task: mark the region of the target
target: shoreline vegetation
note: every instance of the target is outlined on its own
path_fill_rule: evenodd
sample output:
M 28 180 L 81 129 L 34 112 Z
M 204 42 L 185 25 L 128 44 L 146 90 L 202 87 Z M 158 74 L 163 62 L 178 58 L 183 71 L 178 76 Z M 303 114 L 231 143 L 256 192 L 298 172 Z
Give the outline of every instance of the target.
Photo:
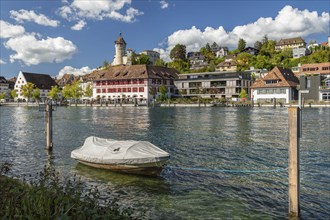
M 43 170 L 34 177 L 29 176 L 29 180 L 25 179 L 18 179 L 6 176 L 13 164 L 6 162 L 0 165 L 1 169 L 0 176 L 0 218 L 3 219 L 125 219 L 140 219 L 144 217 L 132 217 L 134 210 L 130 208 L 122 208 L 117 204 L 116 199 L 100 202 L 100 193 L 95 186 L 87 192 L 83 190 L 83 184 L 76 176 L 65 180 L 53 169 L 45 166 Z

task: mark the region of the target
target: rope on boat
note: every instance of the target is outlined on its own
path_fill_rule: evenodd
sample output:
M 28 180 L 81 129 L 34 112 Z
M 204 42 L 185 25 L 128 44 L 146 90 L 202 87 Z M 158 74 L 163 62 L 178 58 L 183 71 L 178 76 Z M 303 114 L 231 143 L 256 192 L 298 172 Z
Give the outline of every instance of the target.
M 166 166 L 166 168 L 172 169 L 192 171 L 212 172 L 232 173 L 265 173 L 278 172 L 282 172 L 288 170 L 288 168 L 282 168 L 267 170 L 236 170 L 218 169 L 213 169 L 194 167 L 184 167 L 170 166 Z

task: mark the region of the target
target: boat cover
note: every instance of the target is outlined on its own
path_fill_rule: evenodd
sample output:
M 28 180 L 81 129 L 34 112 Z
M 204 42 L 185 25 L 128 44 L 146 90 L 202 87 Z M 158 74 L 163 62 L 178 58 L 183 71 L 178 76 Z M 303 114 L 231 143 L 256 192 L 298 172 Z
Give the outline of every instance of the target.
M 154 163 L 160 161 L 169 159 L 169 154 L 151 143 L 146 141 L 136 141 L 132 140 L 122 141 L 111 139 L 107 139 L 90 136 L 85 141 L 82 147 L 71 152 L 71 157 L 75 159 L 94 163 L 107 164 L 137 164 Z

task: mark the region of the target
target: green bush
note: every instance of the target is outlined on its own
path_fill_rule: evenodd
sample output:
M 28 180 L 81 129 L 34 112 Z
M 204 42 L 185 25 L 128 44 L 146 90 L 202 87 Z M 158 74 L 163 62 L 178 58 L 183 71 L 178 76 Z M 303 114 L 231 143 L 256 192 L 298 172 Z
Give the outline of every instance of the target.
M 53 169 L 47 167 L 33 179 L 26 181 L 24 178 L 23 181 L 10 178 L 3 175 L 10 169 L 10 164 L 6 163 L 1 166 L 0 181 L 1 188 L 0 189 L 0 218 L 3 219 L 132 219 L 133 210 L 129 208 L 120 211 L 118 204 L 114 201 L 110 201 L 100 204 L 100 194 L 96 186 L 87 192 L 83 191 L 83 183 L 74 176 L 73 179 L 62 182 L 58 172 Z

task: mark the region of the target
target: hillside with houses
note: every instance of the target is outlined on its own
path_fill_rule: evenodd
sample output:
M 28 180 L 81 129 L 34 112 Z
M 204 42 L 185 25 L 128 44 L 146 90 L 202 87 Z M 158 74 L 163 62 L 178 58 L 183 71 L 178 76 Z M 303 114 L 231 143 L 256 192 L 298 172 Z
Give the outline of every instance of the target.
M 312 42 L 307 43 L 299 37 L 274 41 L 264 36 L 263 40 L 255 42 L 254 47 L 247 46 L 244 39 L 239 39 L 236 49 L 230 50 L 225 46 L 220 46 L 216 43 L 207 44 L 198 51 L 186 51 L 186 46 L 178 44 L 170 52 L 171 63 L 160 59 L 160 55 L 157 51 L 147 50 L 137 53 L 130 48 L 126 49 L 126 42 L 121 33 L 114 42 L 116 53 L 112 61 L 104 61 L 103 65 L 86 75 L 78 76 L 74 73 L 68 72 L 60 78 L 54 80 L 50 75 L 42 73 L 30 73 L 21 71 L 15 79 L 6 79 L 0 76 L 0 99 L 4 102 L 12 100 L 21 102 L 34 101 L 44 101 L 48 98 L 59 100 L 67 100 L 95 102 L 119 103 L 136 102 L 148 104 L 158 101 L 164 101 L 170 99 L 176 99 L 197 100 L 204 99 L 208 101 L 239 101 L 243 100 L 264 103 L 279 102 L 284 104 L 297 100 L 299 89 L 309 90 L 309 94 L 304 94 L 304 99 L 310 102 L 330 102 L 330 36 L 327 42 L 320 43 Z

